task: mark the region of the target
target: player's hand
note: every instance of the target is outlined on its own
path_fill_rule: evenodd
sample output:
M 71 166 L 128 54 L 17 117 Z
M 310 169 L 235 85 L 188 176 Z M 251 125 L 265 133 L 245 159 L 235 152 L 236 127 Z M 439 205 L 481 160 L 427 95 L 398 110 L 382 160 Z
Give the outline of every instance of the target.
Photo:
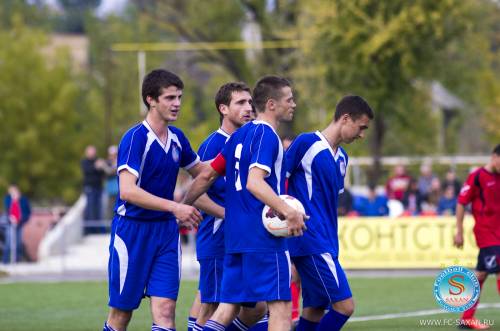
M 202 219 L 202 217 L 200 213 L 195 207 L 179 203 L 177 203 L 173 211 L 173 213 L 179 221 L 179 225 L 190 229 L 193 227 L 198 227 L 198 226 Z
M 301 236 L 303 235 L 303 231 L 307 229 L 305 224 L 305 220 L 309 218 L 309 217 L 302 213 L 292 208 L 291 207 L 288 213 L 287 211 L 286 217 L 288 224 L 288 235 L 291 236 Z
M 454 238 L 454 246 L 458 248 L 462 248 L 463 246 L 464 241 L 463 234 L 459 232 L 457 232 Z

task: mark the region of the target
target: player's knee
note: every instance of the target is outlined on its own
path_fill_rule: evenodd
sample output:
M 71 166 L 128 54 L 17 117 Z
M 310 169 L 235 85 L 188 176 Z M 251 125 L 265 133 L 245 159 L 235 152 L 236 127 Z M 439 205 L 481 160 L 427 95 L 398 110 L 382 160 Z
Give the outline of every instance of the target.
M 218 304 L 216 303 L 203 303 L 200 308 L 198 319 L 202 319 L 206 321 L 207 320 L 213 315 L 216 310 L 218 306 Z
M 350 299 L 343 300 L 339 302 L 334 303 L 332 306 L 334 310 L 346 316 L 351 316 L 354 312 L 355 306 L 354 302 L 351 297 Z
M 476 272 L 476 276 L 479 282 L 484 282 L 486 279 L 488 275 L 488 273 L 487 272 L 479 271 L 481 272 Z
M 175 301 L 168 299 L 159 299 L 152 301 L 151 306 L 154 322 L 160 323 L 171 322 L 175 320 L 175 308 L 176 304 Z
M 118 330 L 125 329 L 130 321 L 132 315 L 132 311 L 125 311 L 115 308 L 111 308 L 108 317 L 108 324 L 117 329 Z

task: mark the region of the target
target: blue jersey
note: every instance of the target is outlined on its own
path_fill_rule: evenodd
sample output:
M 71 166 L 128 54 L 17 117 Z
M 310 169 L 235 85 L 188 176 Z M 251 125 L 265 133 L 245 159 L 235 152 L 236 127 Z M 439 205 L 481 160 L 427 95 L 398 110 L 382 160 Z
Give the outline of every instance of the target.
M 259 252 L 273 252 L 286 250 L 286 239 L 273 236 L 265 229 L 262 223 L 262 212 L 264 204 L 250 193 L 246 188 L 249 170 L 254 167 L 264 169 L 268 174 L 265 180 L 277 195 L 284 192 L 284 186 L 283 149 L 280 139 L 271 125 L 263 121 L 253 121 L 246 124 L 234 133 L 224 147 L 222 154 L 226 162 L 226 176 L 225 243 L 226 253 Z
M 203 212 L 203 220 L 200 225 L 197 234 L 197 241 L 196 246 L 197 254 L 197 258 L 200 259 L 211 257 L 220 257 L 224 255 L 224 236 L 222 224 L 223 220 L 207 214 Z M 200 146 L 198 153 L 202 161 L 210 160 L 216 157 L 222 150 L 230 135 L 224 132 L 221 128 L 208 136 L 206 140 Z M 207 191 L 208 196 L 216 203 L 222 206 L 225 204 L 225 178 L 219 177 Z
M 339 195 L 344 189 L 344 179 L 348 162 L 347 153 L 339 146 L 336 152 L 334 152 L 325 137 L 319 132 L 302 134 L 297 137 L 286 152 L 285 164 L 288 180 L 288 194 L 299 199 L 305 207 L 306 213 L 310 218 L 306 223 L 307 229 L 302 237 L 290 238 L 288 242 L 291 256 L 300 256 L 330 252 L 338 256 L 339 247 L 338 240 L 337 208 Z
M 199 162 L 199 157 L 192 149 L 187 139 L 181 130 L 172 126 L 168 126 L 168 136 L 166 144 L 162 143 L 146 121 L 129 129 L 122 138 L 118 149 L 117 172 L 125 169 L 137 177 L 137 186 L 156 196 L 167 199 L 172 201 L 179 168 L 182 167 L 187 170 Z M 114 211 L 119 215 L 137 220 L 148 221 L 156 221 L 175 220 L 175 216 L 171 213 L 145 209 L 120 199 L 118 195 Z

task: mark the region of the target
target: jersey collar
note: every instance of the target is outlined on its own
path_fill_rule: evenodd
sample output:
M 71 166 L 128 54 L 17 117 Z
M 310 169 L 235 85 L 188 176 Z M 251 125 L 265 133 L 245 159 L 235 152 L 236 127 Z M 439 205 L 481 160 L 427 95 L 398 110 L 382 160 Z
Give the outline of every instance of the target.
M 227 139 L 230 138 L 230 135 L 221 128 L 220 127 L 217 131 L 217 132 L 227 138 Z
M 263 124 L 269 126 L 273 131 L 273 132 L 277 133 L 276 132 L 272 125 L 269 123 L 265 121 L 261 120 L 254 120 L 251 122 L 257 125 L 259 124 Z
M 152 135 L 159 145 L 163 148 L 164 148 L 165 153 L 168 153 L 171 143 L 173 135 L 172 131 L 167 127 L 167 140 L 166 144 L 164 144 L 161 142 L 156 134 L 150 126 L 148 122 L 145 119 L 142 123 Z
M 315 131 L 316 134 L 327 147 L 334 158 L 334 159 L 336 162 L 341 154 L 342 154 L 340 150 L 340 146 L 338 147 L 337 148 L 336 152 L 334 152 L 331 146 L 327 140 L 324 136 L 320 131 Z

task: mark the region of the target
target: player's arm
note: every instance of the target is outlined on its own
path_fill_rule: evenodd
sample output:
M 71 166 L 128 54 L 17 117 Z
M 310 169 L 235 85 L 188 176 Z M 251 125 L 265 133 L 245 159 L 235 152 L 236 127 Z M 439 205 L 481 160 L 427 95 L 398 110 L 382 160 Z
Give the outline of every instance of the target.
M 120 195 L 120 199 L 145 209 L 154 210 L 173 213 L 180 223 L 186 226 L 197 226 L 202 219 L 201 215 L 196 208 L 170 200 L 158 197 L 144 190 L 137 185 L 137 177 L 126 169 L 122 169 L 119 174 Z
M 218 218 L 224 218 L 225 211 L 223 207 L 216 203 L 205 193 L 198 198 L 196 200 L 193 205 L 197 208 L 202 210 L 207 213 Z M 210 165 L 206 163 L 201 162 L 196 165 L 188 170 L 188 171 L 193 178 L 197 178 L 204 170 L 207 170 L 209 175 L 210 175 L 212 169 Z M 206 188 L 208 189 L 213 182 Z M 210 169 L 204 169 L 208 167 Z M 214 180 L 217 178 L 216 176 Z
M 463 233 L 463 224 L 465 212 L 465 206 L 469 204 L 473 199 L 476 193 L 474 182 L 476 174 L 470 174 L 467 179 L 460 191 L 460 192 L 457 198 L 456 213 L 456 233 L 454 239 L 454 245 L 459 248 L 463 247 L 464 240 Z
M 211 165 L 202 167 L 195 177 L 193 182 L 188 190 L 184 199 L 184 203 L 191 205 L 204 193 L 208 190 L 208 189 L 215 181 L 219 176 L 224 174 L 225 168 L 225 161 L 223 156 L 220 154 L 209 164 Z
M 454 239 L 454 245 L 458 248 L 462 248 L 463 246 L 464 239 L 463 238 L 463 223 L 465 212 L 465 207 L 462 203 L 457 203 L 456 208 L 456 233 Z
M 249 172 L 247 182 L 246 189 L 258 199 L 279 213 L 288 221 L 288 234 L 294 236 L 300 236 L 306 228 L 305 225 L 304 220 L 307 216 L 293 208 L 283 201 L 273 190 L 265 180 L 265 177 L 269 174 L 264 170 L 257 167 L 252 167 Z

